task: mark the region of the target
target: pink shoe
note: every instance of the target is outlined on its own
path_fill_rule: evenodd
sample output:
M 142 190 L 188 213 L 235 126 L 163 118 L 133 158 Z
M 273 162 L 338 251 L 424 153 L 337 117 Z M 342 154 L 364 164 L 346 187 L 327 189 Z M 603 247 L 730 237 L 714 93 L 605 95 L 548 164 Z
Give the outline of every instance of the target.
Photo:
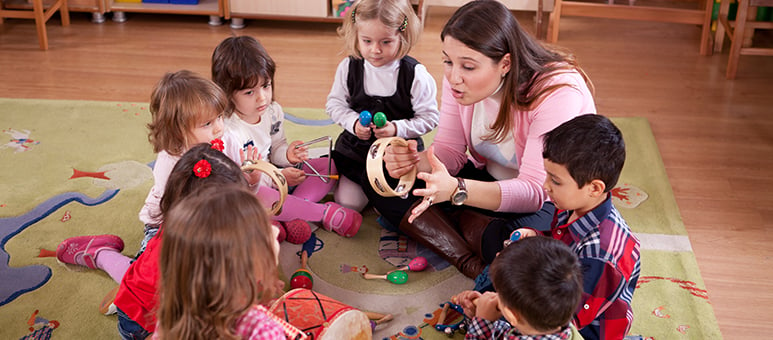
M 57 259 L 64 263 L 80 265 L 93 269 L 97 269 L 96 262 L 96 256 L 99 251 L 107 249 L 113 250 L 119 252 L 123 250 L 124 246 L 124 242 L 120 237 L 113 235 L 97 235 L 95 236 L 81 236 L 68 238 L 58 245 L 56 252 Z
M 324 212 L 322 222 L 323 228 L 329 231 L 333 231 L 345 237 L 352 237 L 358 232 L 362 222 L 362 215 L 358 212 L 340 205 L 334 202 L 326 202 L 325 204 L 326 208 Z
M 291 243 L 296 244 L 302 244 L 310 238 L 311 234 L 311 229 L 310 225 L 305 221 L 300 219 L 296 219 L 288 222 L 284 222 L 287 234 L 286 240 Z

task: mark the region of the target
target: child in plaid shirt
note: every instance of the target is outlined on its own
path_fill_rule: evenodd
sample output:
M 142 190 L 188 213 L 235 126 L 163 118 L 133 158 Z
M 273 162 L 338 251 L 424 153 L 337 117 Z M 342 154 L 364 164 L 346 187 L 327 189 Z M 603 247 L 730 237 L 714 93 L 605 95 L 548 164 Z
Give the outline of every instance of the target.
M 465 291 L 453 297 L 451 301 L 461 305 L 470 321 L 465 339 L 550 340 L 581 339 L 576 329 L 569 324 L 582 295 L 582 274 L 577 258 L 570 248 L 558 241 L 543 237 L 532 237 L 520 240 L 504 248 L 490 266 L 490 275 L 497 293 L 492 292 L 480 293 L 476 291 Z M 503 316 L 507 321 L 499 320 Z
M 624 142 L 620 130 L 605 116 L 588 114 L 576 117 L 566 122 L 544 135 L 543 159 L 547 177 L 543 186 L 557 210 L 550 229 L 543 234 L 561 241 L 572 248 L 583 268 L 583 295 L 574 317 L 574 324 L 585 339 L 623 339 L 629 330 L 633 321 L 631 302 L 640 273 L 640 243 L 612 202 L 610 192 L 616 184 L 623 167 L 626 155 Z M 534 229 L 523 228 L 518 230 L 524 237 L 542 234 Z

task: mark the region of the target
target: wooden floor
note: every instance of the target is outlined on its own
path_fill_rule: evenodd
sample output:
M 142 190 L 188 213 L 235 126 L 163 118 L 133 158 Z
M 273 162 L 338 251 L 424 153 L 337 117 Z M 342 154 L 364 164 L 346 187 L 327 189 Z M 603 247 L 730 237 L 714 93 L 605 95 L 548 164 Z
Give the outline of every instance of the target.
M 700 28 L 690 25 L 579 18 L 564 18 L 558 43 L 573 50 L 595 83 L 598 112 L 611 116 L 645 116 L 651 124 L 677 201 L 724 337 L 728 339 L 756 338 L 773 332 L 773 195 L 773 57 L 742 56 L 736 81 L 725 80 L 727 52 L 706 57 L 698 55 Z M 247 20 L 247 28 L 233 32 L 228 26 L 207 26 L 207 17 L 128 14 L 128 22 L 93 24 L 86 13 L 72 13 L 72 26 L 63 29 L 56 17 L 48 23 L 50 51 L 39 51 L 33 21 L 8 19 L 0 28 L 0 97 L 126 101 L 147 102 L 151 88 L 164 72 L 186 68 L 208 76 L 211 51 L 225 36 L 248 34 L 260 39 L 277 62 L 276 99 L 285 107 L 324 107 L 337 63 L 342 58 L 334 24 Z M 433 6 L 430 10 L 424 35 L 411 54 L 425 64 L 438 81 L 442 76 L 439 31 L 452 10 Z M 530 14 L 518 14 L 530 28 Z

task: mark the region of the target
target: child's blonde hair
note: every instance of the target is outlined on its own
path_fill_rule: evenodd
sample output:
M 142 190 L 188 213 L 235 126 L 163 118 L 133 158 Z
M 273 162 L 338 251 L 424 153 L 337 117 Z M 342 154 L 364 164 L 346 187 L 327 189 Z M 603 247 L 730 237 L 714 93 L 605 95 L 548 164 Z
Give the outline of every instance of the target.
M 343 20 L 343 25 L 338 28 L 338 33 L 344 40 L 344 53 L 351 56 L 361 59 L 362 55 L 358 47 L 358 23 L 370 20 L 378 20 L 386 26 L 393 28 L 399 33 L 401 45 L 397 55 L 397 59 L 401 59 L 407 55 L 413 46 L 417 43 L 422 31 L 421 21 L 415 13 L 409 0 L 358 0 L 351 7 L 351 11 Z
M 264 304 L 278 295 L 278 280 L 277 259 L 274 252 L 275 242 L 268 213 L 262 206 L 255 195 L 239 184 L 208 186 L 185 198 L 174 206 L 165 218 L 160 255 L 160 301 L 157 317 L 158 322 L 157 333 L 165 339 L 214 339 L 235 338 L 235 323 L 254 304 Z
M 191 132 L 197 126 L 215 118 L 219 115 L 223 114 L 228 104 L 228 100 L 223 90 L 212 81 L 202 77 L 195 73 L 187 70 L 181 70 L 173 73 L 166 73 L 155 86 L 151 96 L 149 109 L 152 115 L 152 121 L 147 126 L 149 130 L 148 138 L 155 152 L 165 151 L 174 156 L 179 156 L 194 144 Z

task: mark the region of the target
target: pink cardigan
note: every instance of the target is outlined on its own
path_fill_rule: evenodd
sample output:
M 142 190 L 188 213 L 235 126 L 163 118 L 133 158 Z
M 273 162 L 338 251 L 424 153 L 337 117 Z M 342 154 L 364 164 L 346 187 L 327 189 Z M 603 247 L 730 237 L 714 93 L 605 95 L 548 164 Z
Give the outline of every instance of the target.
M 514 112 L 513 138 L 516 146 L 519 174 L 516 178 L 498 181 L 502 195 L 500 207 L 496 211 L 524 213 L 537 211 L 548 198 L 542 187 L 546 177 L 542 155 L 542 135 L 564 122 L 582 114 L 597 113 L 593 98 L 581 75 L 575 71 L 554 76 L 549 84 L 571 84 L 561 87 L 550 94 L 533 111 L 522 111 Z M 458 104 L 452 95 L 450 83 L 444 77 L 442 92 L 439 125 L 433 143 L 435 155 L 444 163 L 451 174 L 457 174 L 469 158 L 478 169 L 483 167 L 487 160 L 473 150 L 470 138 L 473 107 Z M 463 140 L 458 136 L 464 136 Z

